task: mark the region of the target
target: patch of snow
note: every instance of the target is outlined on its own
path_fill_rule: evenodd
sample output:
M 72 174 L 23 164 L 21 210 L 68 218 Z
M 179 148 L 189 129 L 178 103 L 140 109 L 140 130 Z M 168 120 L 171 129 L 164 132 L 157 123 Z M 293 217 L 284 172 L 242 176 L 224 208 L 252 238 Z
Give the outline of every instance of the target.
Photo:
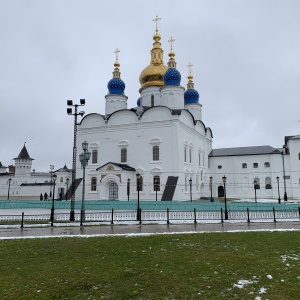
M 269 279 L 273 279 L 272 275 L 267 275 L 268 280 Z
M 254 283 L 256 281 L 246 280 L 239 280 L 238 283 L 236 283 L 232 286 L 237 287 L 241 289 L 244 288 L 245 285 Z
M 261 294 L 266 293 L 267 289 L 263 287 L 261 288 L 260 289 L 259 294 Z
M 255 297 L 255 300 L 261 300 L 261 298 L 262 297 L 259 296 Z

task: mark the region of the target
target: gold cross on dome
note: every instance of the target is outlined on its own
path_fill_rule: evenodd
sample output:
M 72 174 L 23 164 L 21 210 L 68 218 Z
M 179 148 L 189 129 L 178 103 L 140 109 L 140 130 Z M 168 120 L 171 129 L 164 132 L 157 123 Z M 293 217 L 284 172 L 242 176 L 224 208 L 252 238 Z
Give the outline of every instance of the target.
M 155 19 L 152 20 L 155 22 L 156 22 L 156 32 L 158 32 L 158 23 L 161 19 L 161 17 L 160 19 L 157 15 Z
M 116 50 L 114 52 L 116 55 L 116 61 L 118 61 L 118 55 L 120 51 L 117 47 Z
M 173 42 L 176 40 L 171 37 L 170 40 L 167 41 L 170 43 L 170 49 L 172 52 L 173 48 Z
M 187 66 L 189 70 L 190 75 L 192 72 L 192 68 L 193 66 L 190 62 Z

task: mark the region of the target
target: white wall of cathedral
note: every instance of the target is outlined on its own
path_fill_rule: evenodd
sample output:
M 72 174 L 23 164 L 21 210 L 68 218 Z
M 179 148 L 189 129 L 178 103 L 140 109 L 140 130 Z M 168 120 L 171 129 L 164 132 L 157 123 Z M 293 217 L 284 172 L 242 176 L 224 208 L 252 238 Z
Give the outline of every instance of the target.
M 126 109 L 127 109 L 127 101 L 128 97 L 124 95 L 121 95 L 109 94 L 105 96 L 106 101 L 105 106 L 105 114 L 107 115 L 119 110 Z
M 206 133 L 203 123 L 195 125 L 192 117 L 188 111 L 182 111 L 181 115 L 172 115 L 170 110 L 165 107 L 154 107 L 147 110 L 139 117 L 132 111 L 120 111 L 113 114 L 105 122 L 100 115 L 94 114 L 87 116 L 83 119 L 78 131 L 78 156 L 80 152 L 82 142 L 86 140 L 89 144 L 91 152 L 97 150 L 97 162 L 90 161 L 87 168 L 86 199 L 107 199 L 107 184 L 100 182 L 101 175 L 94 170 L 108 162 L 125 163 L 138 170 L 143 177 L 144 190 L 140 192 L 141 199 L 154 199 L 155 193 L 153 183 L 154 176 L 160 176 L 161 186 L 157 196 L 161 198 L 168 176 L 179 176 L 178 185 L 173 199 L 180 200 L 189 200 L 189 190 L 186 185 L 186 179 L 192 176 L 194 181 L 193 197 L 199 198 L 208 191 L 203 189 L 206 178 L 208 161 L 207 157 L 211 148 L 211 137 L 210 132 Z M 135 185 L 135 173 L 131 172 L 131 179 L 128 173 L 122 177 L 118 183 L 120 194 L 120 199 L 124 200 L 127 198 L 126 191 L 126 184 L 128 177 Z M 91 191 L 91 177 L 97 177 L 97 191 Z M 159 159 L 153 158 L 153 146 L 159 147 Z M 127 161 L 121 161 L 121 149 L 127 149 Z M 77 166 L 78 178 L 83 174 L 77 157 Z M 136 189 L 132 193 L 132 197 L 137 197 Z M 81 198 L 80 191 L 75 198 Z
M 151 86 L 149 87 L 143 88 L 141 91 L 141 106 L 146 106 L 150 107 L 155 106 L 164 105 L 161 100 L 160 87 L 155 86 Z
M 168 86 L 161 88 L 160 93 L 161 91 L 161 101 L 162 105 L 166 106 L 172 109 L 183 109 L 184 107 L 184 88 L 180 86 Z
M 202 105 L 198 103 L 196 104 L 188 104 L 183 107 L 188 110 L 194 117 L 195 120 L 202 120 Z

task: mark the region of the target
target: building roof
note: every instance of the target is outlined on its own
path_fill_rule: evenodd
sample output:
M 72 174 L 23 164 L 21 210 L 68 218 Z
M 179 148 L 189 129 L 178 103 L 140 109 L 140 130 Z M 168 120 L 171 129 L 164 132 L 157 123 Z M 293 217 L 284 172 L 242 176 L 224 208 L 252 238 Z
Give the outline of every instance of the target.
M 256 146 L 246 147 L 226 148 L 214 149 L 210 152 L 209 157 L 231 156 L 237 156 L 252 155 L 273 154 L 281 154 L 280 150 L 267 145 L 265 146 Z
M 8 168 L 7 167 L 2 165 L 1 160 L 0 163 L 0 167 L 4 168 Z
M 128 166 L 130 165 L 117 163 L 111 162 L 109 162 L 97 168 L 96 170 L 98 170 L 109 164 L 112 164 L 121 168 L 124 170 L 129 171 L 136 171 L 136 169 L 132 167 Z
M 64 167 L 59 169 L 53 172 L 72 172 L 72 169 L 69 169 L 66 165 L 65 163 Z
M 293 140 L 298 139 L 300 139 L 300 135 L 297 135 L 293 136 L 287 139 Z
M 13 158 L 16 159 L 28 159 L 33 160 L 32 157 L 31 159 L 26 148 L 25 143 L 24 145 L 18 156 L 19 157 Z

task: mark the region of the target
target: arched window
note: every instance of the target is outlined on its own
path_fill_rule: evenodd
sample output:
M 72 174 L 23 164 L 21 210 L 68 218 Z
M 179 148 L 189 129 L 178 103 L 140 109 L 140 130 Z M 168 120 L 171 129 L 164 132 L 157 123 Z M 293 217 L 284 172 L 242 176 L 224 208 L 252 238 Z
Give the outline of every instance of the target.
M 266 177 L 265 180 L 265 189 L 272 189 L 271 182 L 271 178 L 270 177 Z
M 243 163 L 242 166 L 242 168 L 247 168 L 247 163 Z
M 138 180 L 136 180 L 136 191 L 139 191 L 137 190 L 142 191 L 143 191 L 143 178 L 144 177 L 140 176 L 139 183 L 138 185 Z
M 98 151 L 97 150 L 93 150 L 92 153 L 92 163 L 98 163 Z
M 121 151 L 121 162 L 127 162 L 127 149 L 126 148 L 122 148 Z
M 97 189 L 97 181 L 96 177 L 92 177 L 91 180 L 91 191 L 96 191 Z
M 154 176 L 153 179 L 153 187 L 154 191 L 160 191 L 160 176 Z
M 258 163 L 253 163 L 253 168 L 258 168 Z
M 184 151 L 184 162 L 187 162 L 187 149 L 185 146 Z
M 189 152 L 189 160 L 191 164 L 192 162 L 192 150 L 190 147 Z
M 270 167 L 270 163 L 269 162 L 265 162 L 264 165 L 266 167 Z
M 109 200 L 117 200 L 118 198 L 118 185 L 115 183 L 111 183 L 109 186 Z
M 159 161 L 159 146 L 153 146 L 153 161 Z
M 259 178 L 255 177 L 257 178 L 254 178 L 254 188 L 256 189 L 260 189 L 260 182 Z

